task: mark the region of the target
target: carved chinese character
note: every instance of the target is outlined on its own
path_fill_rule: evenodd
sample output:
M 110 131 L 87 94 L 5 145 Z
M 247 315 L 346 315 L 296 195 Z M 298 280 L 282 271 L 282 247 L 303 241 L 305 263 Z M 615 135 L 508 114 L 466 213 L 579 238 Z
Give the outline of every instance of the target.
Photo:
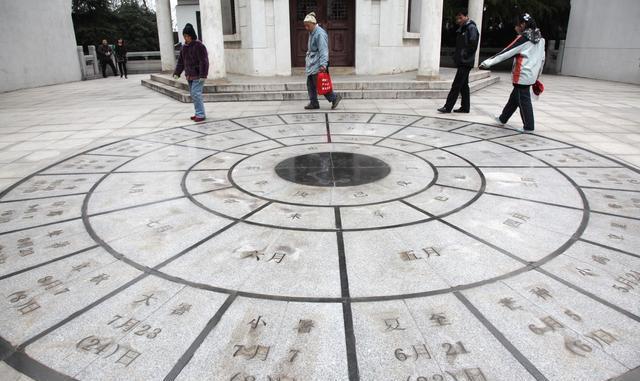
M 538 287 L 534 289 L 530 289 L 530 292 L 537 296 L 537 297 L 547 300 L 547 298 L 552 298 L 552 296 L 549 291 L 544 288 Z
M 251 346 L 239 345 L 234 345 L 235 352 L 233 353 L 233 357 L 241 356 L 246 358 L 247 360 L 251 360 L 255 358 L 262 361 L 266 361 L 270 350 L 270 346 L 255 345 Z
M 430 320 L 435 324 L 432 325 L 443 326 L 452 324 L 448 321 L 448 319 L 444 313 L 434 313 L 430 316 Z
M 573 354 L 581 357 L 585 357 L 586 353 L 592 352 L 592 347 L 578 339 L 573 339 L 565 336 L 564 341 L 564 346 L 567 350 Z
M 463 371 L 468 381 L 488 381 L 488 380 L 480 368 L 467 368 Z
M 502 223 L 510 227 L 517 228 L 521 225 L 522 225 L 522 222 L 514 220 L 509 218 Z
M 123 328 L 123 332 L 127 332 L 131 330 L 137 326 L 140 322 L 140 320 L 130 318 L 125 321 L 125 322 L 118 326 L 115 326 L 115 328 L 119 328 L 117 329 Z
M 610 260 L 609 258 L 602 256 L 592 255 L 592 258 L 594 261 L 603 265 L 606 265 Z
M 464 346 L 462 342 L 459 341 L 454 344 L 447 343 L 443 343 L 442 346 L 445 350 L 446 356 L 452 361 L 454 361 L 457 356 L 463 354 L 468 354 L 469 352 Z
M 263 326 L 266 326 L 267 324 L 262 318 L 261 314 L 260 316 L 256 319 L 251 320 L 248 324 L 250 325 L 252 330 L 254 330 L 258 327 L 261 322 Z
M 300 350 L 294 349 L 290 349 L 289 352 L 289 362 L 294 362 L 300 352 Z
M 585 276 L 589 276 L 594 277 L 592 276 L 597 276 L 597 274 L 593 273 L 593 271 L 589 269 L 584 269 L 576 268 L 576 269 L 580 275 Z
M 108 280 L 110 276 L 108 274 L 102 273 L 91 278 L 90 281 L 91 282 L 97 284 L 95 285 L 99 285 L 102 281 Z
M 289 216 L 290 219 L 294 220 L 301 219 L 302 215 L 298 213 L 294 213 Z
M 602 347 L 604 347 L 603 344 L 610 345 L 614 342 L 618 341 L 618 338 L 603 329 L 599 329 L 591 332 L 585 336 L 590 338 Z
M 152 299 L 157 299 L 154 295 L 153 293 L 148 295 L 147 294 L 143 294 L 142 299 L 134 301 L 134 304 L 142 303 L 144 302 L 146 306 L 149 306 Z
M 582 321 L 582 320 L 581 316 L 580 316 L 574 312 L 568 309 L 567 308 L 564 312 L 567 316 L 571 317 L 573 320 L 578 321 Z
M 403 251 L 399 253 L 400 256 L 403 261 L 412 261 L 416 260 L 423 259 L 422 257 L 418 257 L 414 252 L 413 250 L 406 250 L 408 251 Z
M 550 316 L 539 319 L 544 323 L 544 327 L 538 327 L 531 323 L 528 327 L 534 333 L 538 335 L 543 335 L 549 331 L 555 331 L 565 327 L 559 322 Z
M 249 258 L 254 258 L 257 260 L 255 261 L 260 261 L 260 257 L 264 256 L 264 252 L 256 250 L 252 250 L 250 251 L 245 251 L 241 253 L 242 257 L 241 256 L 242 259 Z
M 427 258 L 429 258 L 433 255 L 434 256 L 441 256 L 441 255 L 437 249 L 433 247 L 427 247 L 422 249 L 422 250 L 427 256 Z
M 277 252 L 273 254 L 273 255 L 267 262 L 273 261 L 279 264 L 283 261 L 286 255 L 286 253 L 281 252 Z
M 299 321 L 297 329 L 298 333 L 310 333 L 310 332 L 314 326 L 314 324 L 313 320 L 309 320 L 301 319 Z
M 125 365 L 125 367 L 127 367 L 141 355 L 141 353 L 131 349 L 129 349 L 115 362 L 117 363 Z
M 386 331 L 402 330 L 406 329 L 401 327 L 401 326 L 398 318 L 393 318 L 391 319 L 384 319 L 384 322 L 386 326 Z
M 63 233 L 63 230 L 55 230 L 47 233 L 48 237 L 52 237 L 57 236 Z
M 187 312 L 191 310 L 192 305 L 184 303 L 182 303 L 176 307 L 172 310 L 171 315 L 182 315 Z
M 88 262 L 84 262 L 84 263 L 72 267 L 72 271 L 78 271 L 78 272 L 85 268 L 90 266 L 90 263 Z
M 507 297 L 499 300 L 499 304 L 513 311 L 514 310 L 523 310 L 522 306 L 518 306 L 517 307 L 516 302 L 513 298 L 509 297 Z

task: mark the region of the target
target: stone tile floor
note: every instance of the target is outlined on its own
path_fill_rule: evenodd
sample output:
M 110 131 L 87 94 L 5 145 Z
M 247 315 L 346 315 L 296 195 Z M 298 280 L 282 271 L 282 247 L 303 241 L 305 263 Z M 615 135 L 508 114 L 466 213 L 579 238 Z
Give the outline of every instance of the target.
M 78 152 L 120 139 L 187 123 L 193 108 L 188 104 L 182 104 L 140 86 L 138 81 L 147 75 L 133 75 L 127 80 L 110 77 L 106 79 L 57 85 L 0 94 L 0 185 L 5 187 L 25 176 L 49 164 Z M 640 86 L 561 76 L 544 76 L 547 91 L 534 105 L 536 114 L 538 134 L 562 140 L 609 155 L 633 165 L 640 166 Z M 435 109 L 442 105 L 442 100 L 377 100 L 371 101 L 343 100 L 340 111 L 368 111 L 437 116 Z M 502 73 L 502 82 L 472 95 L 472 113 L 464 116 L 451 115 L 447 117 L 484 123 L 492 123 L 491 116 L 497 114 L 508 98 L 510 87 L 508 76 Z M 206 104 L 209 117 L 219 119 L 241 116 L 300 111 L 305 102 L 283 102 L 278 101 Z M 514 126 L 522 125 L 516 114 L 510 123 Z
M 0 94 L 0 188 L 40 172 L 0 196 L 0 356 L 35 379 L 77 379 L 376 380 L 604 380 L 627 373 L 625 380 L 638 378 L 632 370 L 640 365 L 640 304 L 637 299 L 640 276 L 639 149 L 640 86 L 545 75 L 546 92 L 536 105 L 537 135 L 520 135 L 509 129 L 488 126 L 509 95 L 508 80 L 472 95 L 472 114 L 436 119 L 441 100 L 343 101 L 338 112 L 302 113 L 303 102 L 262 102 L 206 104 L 210 120 L 222 121 L 195 125 L 188 123 L 192 108 L 139 86 L 140 75 L 128 79 L 110 78 Z M 0 364 L 1 379 L 29 380 L 4 362 Z M 319 186 L 354 181 L 358 184 L 342 187 Z

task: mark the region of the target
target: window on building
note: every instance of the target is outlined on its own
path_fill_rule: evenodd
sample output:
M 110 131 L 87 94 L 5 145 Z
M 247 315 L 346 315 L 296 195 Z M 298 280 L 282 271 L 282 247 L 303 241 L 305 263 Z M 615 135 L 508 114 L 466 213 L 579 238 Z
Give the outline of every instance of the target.
M 421 8 L 421 4 L 422 0 L 408 0 L 407 6 L 408 18 L 407 16 L 406 31 L 409 33 L 420 33 L 420 24 Z
M 223 31 L 223 35 L 234 35 L 237 33 L 236 24 L 236 17 L 235 0 L 221 0 L 222 11 Z

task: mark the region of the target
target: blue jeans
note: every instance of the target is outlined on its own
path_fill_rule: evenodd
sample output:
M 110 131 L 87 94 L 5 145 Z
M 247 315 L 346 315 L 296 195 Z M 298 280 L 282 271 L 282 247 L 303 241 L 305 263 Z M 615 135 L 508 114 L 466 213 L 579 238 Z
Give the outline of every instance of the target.
M 307 87 L 311 106 L 319 106 L 318 96 L 317 91 L 317 74 L 307 76 Z M 325 98 L 330 102 L 333 102 L 336 98 L 335 92 L 330 92 L 332 93 L 325 94 Z
M 206 118 L 202 94 L 203 90 L 203 84 L 198 80 L 188 80 L 189 87 L 191 96 L 194 106 L 195 112 L 195 116 L 197 117 Z

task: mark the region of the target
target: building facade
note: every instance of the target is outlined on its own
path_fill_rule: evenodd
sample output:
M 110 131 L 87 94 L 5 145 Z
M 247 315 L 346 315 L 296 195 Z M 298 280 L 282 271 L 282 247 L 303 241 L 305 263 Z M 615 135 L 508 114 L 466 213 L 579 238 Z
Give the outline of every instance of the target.
M 640 41 L 637 37 L 640 33 L 640 0 L 616 0 L 611 2 L 598 0 L 572 0 L 570 17 L 564 51 L 561 74 L 631 83 L 640 84 Z
M 22 0 L 18 1 L 0 1 L 0 32 L 3 37 L 0 41 L 0 92 L 81 80 L 81 72 L 71 14 L 71 0 Z
M 179 31 L 188 23 L 192 23 L 210 50 L 216 49 L 222 42 L 224 66 L 228 72 L 256 76 L 291 75 L 293 69 L 304 66 L 308 34 L 304 29 L 303 20 L 308 12 L 315 12 L 320 25 L 328 31 L 330 42 L 330 66 L 352 67 L 356 74 L 387 74 L 418 70 L 420 75 L 426 77 L 438 77 L 443 0 L 178 0 L 176 8 L 176 23 Z M 483 0 L 469 0 L 470 17 L 481 25 Z M 222 36 L 208 34 L 206 29 L 210 27 L 222 32 Z M 159 5 L 169 0 L 158 0 Z

